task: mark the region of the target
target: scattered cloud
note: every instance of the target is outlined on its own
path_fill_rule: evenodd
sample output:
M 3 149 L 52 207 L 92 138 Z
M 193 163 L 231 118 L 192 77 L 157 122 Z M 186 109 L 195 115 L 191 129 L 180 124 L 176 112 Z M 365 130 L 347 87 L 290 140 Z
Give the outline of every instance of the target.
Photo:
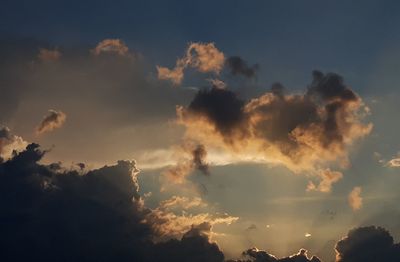
M 361 187 L 357 186 L 356 188 L 355 186 L 349 194 L 348 198 L 348 202 L 351 208 L 355 211 L 360 210 L 363 204 L 363 199 L 361 195 L 362 190 Z
M 210 175 L 209 166 L 207 159 L 207 151 L 203 144 L 194 144 L 188 141 L 186 141 L 182 146 L 174 148 L 177 159 L 175 164 L 169 167 L 164 173 L 167 177 L 178 183 L 182 183 L 188 175 L 192 172 L 196 170 L 207 176 Z
M 318 185 L 315 185 L 311 180 L 307 186 L 307 191 L 316 191 L 325 192 L 323 193 L 331 192 L 332 186 L 335 183 L 342 179 L 343 175 L 341 172 L 336 171 L 332 171 L 329 169 L 325 169 L 327 170 L 322 170 L 317 173 L 317 176 L 320 180 Z
M 58 61 L 61 57 L 62 55 L 60 51 L 56 49 L 50 50 L 52 49 L 40 48 L 39 50 L 38 59 L 43 62 L 53 62 Z
M 92 50 L 91 51 L 94 55 L 98 56 L 102 54 L 115 54 L 123 56 L 125 56 L 129 55 L 129 49 L 124 42 L 120 39 L 104 39 L 98 43 L 96 47 Z
M 61 111 L 50 109 L 47 114 L 43 119 L 36 129 L 36 134 L 38 135 L 53 131 L 55 129 L 61 128 L 64 124 L 66 120 L 66 114 Z
M 190 67 L 194 68 L 200 72 L 205 73 L 212 72 L 218 74 L 222 69 L 224 65 L 225 57 L 223 53 L 217 49 L 214 43 L 190 43 L 183 57 L 177 60 L 176 65 L 173 69 L 169 69 L 161 66 L 157 66 L 158 78 L 162 80 L 170 80 L 175 85 L 179 85 L 182 81 L 184 77 L 184 69 L 190 66 Z
M 400 167 L 400 158 L 394 158 L 392 159 L 387 162 L 387 166 L 396 168 L 399 167 Z

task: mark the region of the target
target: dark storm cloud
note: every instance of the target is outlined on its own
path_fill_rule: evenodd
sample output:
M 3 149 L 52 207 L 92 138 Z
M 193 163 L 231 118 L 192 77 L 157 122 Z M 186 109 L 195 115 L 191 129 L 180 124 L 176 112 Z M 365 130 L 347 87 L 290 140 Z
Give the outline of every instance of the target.
M 374 262 L 378 261 L 391 262 L 395 262 L 400 261 L 400 244 L 394 244 L 393 238 L 388 231 L 380 227 L 371 226 L 367 227 L 362 227 L 350 230 L 347 236 L 338 242 L 335 248 L 337 253 L 337 262 Z
M 225 65 L 228 69 L 231 74 L 234 75 L 242 75 L 248 78 L 252 78 L 256 77 L 256 74 L 259 69 L 259 65 L 255 64 L 251 66 L 249 66 L 245 60 L 238 56 L 231 56 L 225 60 Z
M 0 164 L 0 230 L 2 234 L 0 241 L 1 250 L 0 261 L 158 261 L 223 261 L 224 257 L 217 245 L 209 242 L 207 235 L 203 234 L 204 228 L 200 230 L 195 227 L 180 240 L 172 240 L 156 244 L 151 241 L 154 236 L 153 225 L 145 222 L 146 215 L 152 211 L 145 207 L 138 192 L 139 188 L 137 177 L 138 171 L 134 162 L 128 161 L 119 161 L 116 165 L 108 166 L 81 174 L 76 171 L 63 169 L 58 165 L 45 165 L 38 163 L 46 152 L 41 150 L 37 144 L 29 144 L 23 152 L 16 154 L 10 159 Z

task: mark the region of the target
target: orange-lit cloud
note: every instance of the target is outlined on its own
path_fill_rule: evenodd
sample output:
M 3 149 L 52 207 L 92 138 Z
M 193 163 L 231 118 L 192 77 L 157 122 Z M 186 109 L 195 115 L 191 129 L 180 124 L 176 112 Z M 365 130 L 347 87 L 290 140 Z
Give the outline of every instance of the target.
M 392 159 L 387 162 L 386 165 L 390 167 L 400 167 L 400 158 L 398 157 L 396 157 Z
M 357 186 L 356 188 L 355 186 L 349 194 L 348 198 L 348 202 L 351 208 L 355 211 L 356 211 L 362 208 L 363 203 L 363 199 L 361 195 L 362 190 L 361 187 Z
M 360 97 L 344 84 L 343 80 L 340 76 L 331 73 L 325 75 L 315 70 L 313 74 L 313 81 L 304 94 L 286 94 L 284 88 L 280 85 L 274 85 L 270 92 L 246 102 L 242 100 L 233 92 L 227 89 L 214 88 L 199 91 L 188 107 L 177 107 L 178 122 L 186 127 L 185 139 L 198 142 L 210 150 L 221 151 L 236 158 L 283 165 L 297 173 L 306 173 L 321 179 L 320 185 L 310 184 L 309 190 L 318 190 L 324 192 L 329 192 L 332 184 L 338 181 L 342 176 L 341 172 L 327 171 L 321 171 L 332 165 L 337 165 L 344 169 L 348 164 L 348 149 L 354 142 L 368 134 L 372 128 L 372 124 L 363 124 L 363 120 L 365 107 Z
M 44 133 L 53 131 L 55 129 L 62 127 L 66 120 L 66 114 L 61 111 L 53 110 L 52 109 L 48 111 L 48 113 L 43 119 L 36 129 L 36 134 L 39 135 Z
M 190 209 L 207 207 L 207 204 L 197 197 L 191 199 L 184 197 L 175 196 L 170 199 L 162 201 L 157 208 L 153 209 L 147 213 L 144 219 L 144 222 L 152 224 L 156 234 L 155 240 L 157 241 L 172 238 L 180 238 L 186 232 L 192 228 L 207 224 L 210 226 L 210 232 L 212 235 L 211 226 L 218 224 L 230 224 L 238 220 L 238 217 L 229 216 L 228 214 L 211 214 L 207 212 L 196 212 L 192 214 L 187 211 Z M 178 215 L 178 211 L 183 211 Z
M 310 181 L 307 187 L 307 191 L 317 191 L 324 192 L 326 193 L 331 191 L 332 185 L 342 179 L 343 175 L 341 172 L 336 171 L 332 171 L 329 169 L 325 169 L 327 170 L 322 170 L 317 173 L 317 176 L 320 180 L 319 184 L 315 185 L 312 181 Z
M 191 43 L 188 47 L 185 53 L 184 57 L 177 60 L 176 65 L 173 69 L 169 69 L 161 66 L 157 66 L 158 78 L 162 80 L 170 80 L 173 84 L 178 85 L 181 83 L 184 77 L 184 69 L 190 66 L 195 69 L 202 73 L 213 72 L 217 74 L 221 71 L 224 65 L 225 57 L 223 53 L 216 48 L 214 43 Z
M 130 54 L 129 53 L 129 49 L 123 41 L 119 39 L 105 39 L 101 41 L 97 44 L 97 46 L 92 50 L 91 51 L 92 53 L 97 56 L 101 54 L 111 53 L 112 54 L 117 54 L 122 56 Z

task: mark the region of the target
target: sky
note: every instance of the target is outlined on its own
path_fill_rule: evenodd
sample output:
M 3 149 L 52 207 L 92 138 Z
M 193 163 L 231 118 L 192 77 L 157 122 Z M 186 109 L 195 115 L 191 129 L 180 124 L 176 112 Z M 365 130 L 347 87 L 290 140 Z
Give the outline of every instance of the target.
M 398 186 L 400 182 L 399 104 L 400 32 L 400 2 L 387 0 L 343 1 L 101 1 L 4 1 L 0 10 L 0 186 L 1 204 L 0 227 L 5 236 L 0 242 L 3 261 L 20 261 L 29 258 L 46 261 L 188 261 L 314 261 L 336 262 L 400 261 L 400 212 Z

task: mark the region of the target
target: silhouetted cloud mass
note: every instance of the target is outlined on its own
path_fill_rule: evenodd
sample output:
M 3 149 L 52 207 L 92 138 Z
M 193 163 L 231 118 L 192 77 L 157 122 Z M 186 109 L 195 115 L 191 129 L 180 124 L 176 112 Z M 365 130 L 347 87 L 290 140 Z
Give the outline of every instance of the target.
M 212 219 L 206 220 L 204 216 L 181 217 L 170 215 L 168 209 L 179 206 L 185 209 L 205 205 L 200 198 L 191 200 L 183 197 L 176 197 L 161 203 L 158 209 L 154 210 L 146 207 L 139 193 L 139 186 L 137 178 L 139 172 L 134 161 L 119 161 L 116 165 L 108 166 L 82 173 L 82 169 L 76 170 L 65 170 L 59 162 L 48 165 L 38 163 L 46 153 L 33 143 L 28 145 L 24 151 L 14 154 L 11 158 L 0 163 L 0 203 L 2 210 L 0 217 L 0 230 L 2 234 L 0 241 L 2 249 L 0 256 L 2 261 L 116 261 L 193 261 L 224 261 L 224 255 L 216 243 L 211 243 L 208 238 L 213 223 L 219 223 L 224 219 L 229 223 L 237 219 L 232 217 Z M 348 235 L 336 244 L 337 262 L 370 262 L 374 261 L 396 262 L 400 260 L 400 244 L 394 244 L 393 237 L 383 228 L 373 226 L 352 229 Z M 279 259 L 265 251 L 252 248 L 243 252 L 243 259 L 230 261 L 297 262 L 316 262 L 320 261 L 316 256 L 308 258 L 306 250 L 302 249 L 297 254 Z M 179 238 L 170 238 L 156 243 L 152 240 L 157 238 L 160 228 L 173 225 L 165 220 L 180 221 L 199 219 Z
M 371 226 L 367 227 L 362 227 L 353 229 L 348 232 L 348 235 L 338 242 L 335 248 L 337 255 L 336 262 L 376 262 L 380 261 L 389 262 L 393 262 L 400 261 L 400 244 L 394 244 L 393 238 L 388 231 L 380 227 Z
M 198 225 L 201 230 L 195 226 L 179 240 L 175 239 L 155 244 L 151 240 L 154 236 L 153 225 L 146 222 L 145 218 L 152 210 L 146 208 L 138 192 L 139 188 L 137 181 L 138 169 L 133 161 L 119 161 L 116 165 L 104 167 L 81 174 L 77 171 L 62 169 L 59 164 L 45 165 L 38 163 L 47 152 L 40 150 L 39 144 L 29 144 L 24 151 L 14 155 L 11 159 L 0 163 L 0 204 L 2 211 L 0 215 L 1 247 L 0 260 L 5 261 L 160 261 L 223 261 L 224 256 L 216 244 L 210 243 L 207 234 L 203 231 L 210 230 L 210 226 L 205 228 Z

